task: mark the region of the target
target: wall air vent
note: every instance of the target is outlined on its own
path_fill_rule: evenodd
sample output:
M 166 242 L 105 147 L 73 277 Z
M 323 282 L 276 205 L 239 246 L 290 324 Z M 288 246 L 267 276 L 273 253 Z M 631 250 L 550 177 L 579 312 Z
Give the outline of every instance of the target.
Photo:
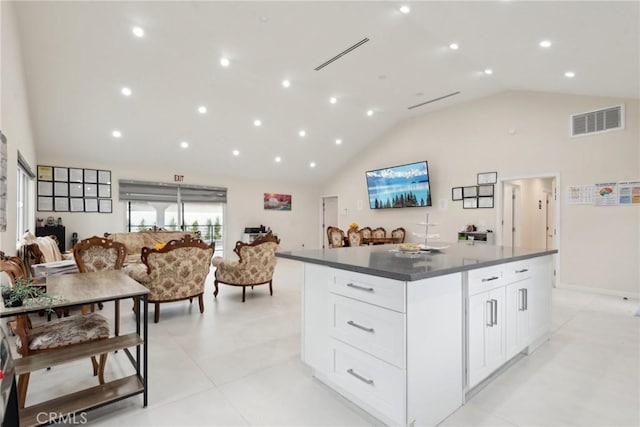
M 314 70 L 318 71 L 322 69 L 337 60 L 361 46 L 365 43 L 369 41 L 371 39 L 365 38 L 364 39 L 360 41 L 348 48 L 343 51 L 332 58 L 328 60 L 322 64 L 316 67 Z
M 578 114 L 571 116 L 571 137 L 588 135 L 610 131 L 624 129 L 624 105 L 617 106 L 589 112 Z
M 452 93 L 436 98 L 417 104 L 408 107 L 409 110 L 429 104 L 438 101 L 445 99 L 449 97 L 457 95 L 461 93 L 460 91 L 457 91 Z

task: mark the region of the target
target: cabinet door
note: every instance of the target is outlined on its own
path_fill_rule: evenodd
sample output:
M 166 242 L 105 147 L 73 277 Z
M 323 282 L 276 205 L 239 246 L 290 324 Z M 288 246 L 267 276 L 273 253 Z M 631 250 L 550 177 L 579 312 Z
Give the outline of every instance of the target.
M 514 356 L 525 348 L 530 343 L 530 322 L 529 299 L 531 295 L 531 278 L 512 283 L 506 287 L 506 308 L 505 325 L 506 329 L 505 333 L 506 351 L 506 358 L 507 360 Z
M 505 330 L 505 290 L 503 286 L 486 292 L 474 295 L 469 298 L 468 335 L 468 387 L 470 388 L 476 385 L 502 364 L 506 359 L 504 334 Z

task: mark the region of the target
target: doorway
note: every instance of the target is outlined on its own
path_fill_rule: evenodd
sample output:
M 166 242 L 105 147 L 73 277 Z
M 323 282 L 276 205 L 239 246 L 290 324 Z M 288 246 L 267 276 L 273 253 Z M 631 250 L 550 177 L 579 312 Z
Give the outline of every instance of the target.
M 328 239 L 327 235 L 326 230 L 328 226 L 338 226 L 338 196 L 321 196 L 321 233 L 320 240 L 322 243 L 321 248 L 326 248 L 328 244 Z
M 518 247 L 542 249 L 546 250 L 559 249 L 560 235 L 559 221 L 560 213 L 560 205 L 558 201 L 557 189 L 559 185 L 559 174 L 554 173 L 536 175 L 509 177 L 501 178 L 497 185 L 496 192 L 498 196 L 496 205 L 498 235 L 496 241 L 503 246 L 510 247 Z M 560 251 L 554 258 L 554 272 L 553 276 L 554 286 L 559 272 Z

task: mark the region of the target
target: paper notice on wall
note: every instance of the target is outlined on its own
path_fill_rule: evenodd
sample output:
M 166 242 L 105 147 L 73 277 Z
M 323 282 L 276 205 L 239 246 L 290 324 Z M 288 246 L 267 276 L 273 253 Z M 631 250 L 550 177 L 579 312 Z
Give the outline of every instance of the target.
M 617 183 L 613 182 L 614 183 L 599 183 L 595 184 L 594 201 L 594 205 L 599 206 L 612 206 L 618 204 L 618 187 Z
M 567 186 L 567 195 L 566 199 L 568 204 L 593 204 L 593 196 L 595 188 L 593 185 L 579 185 L 575 186 Z
M 627 181 L 623 182 L 618 182 L 618 201 L 620 205 L 640 205 L 640 181 Z

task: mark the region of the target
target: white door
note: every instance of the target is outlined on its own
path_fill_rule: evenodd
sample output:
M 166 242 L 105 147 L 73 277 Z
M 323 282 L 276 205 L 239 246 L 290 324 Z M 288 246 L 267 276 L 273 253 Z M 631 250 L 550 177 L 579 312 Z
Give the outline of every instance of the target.
M 322 248 L 328 247 L 328 239 L 327 235 L 326 230 L 328 226 L 338 226 L 338 196 L 329 196 L 327 197 L 322 197 L 322 213 L 321 220 L 322 218 L 321 231 L 322 235 L 321 236 Z
M 503 246 L 515 247 L 520 246 L 520 220 L 519 218 L 520 214 L 519 210 L 520 202 L 520 186 L 506 182 L 504 184 L 503 221 L 503 229 L 502 233 L 503 239 Z

